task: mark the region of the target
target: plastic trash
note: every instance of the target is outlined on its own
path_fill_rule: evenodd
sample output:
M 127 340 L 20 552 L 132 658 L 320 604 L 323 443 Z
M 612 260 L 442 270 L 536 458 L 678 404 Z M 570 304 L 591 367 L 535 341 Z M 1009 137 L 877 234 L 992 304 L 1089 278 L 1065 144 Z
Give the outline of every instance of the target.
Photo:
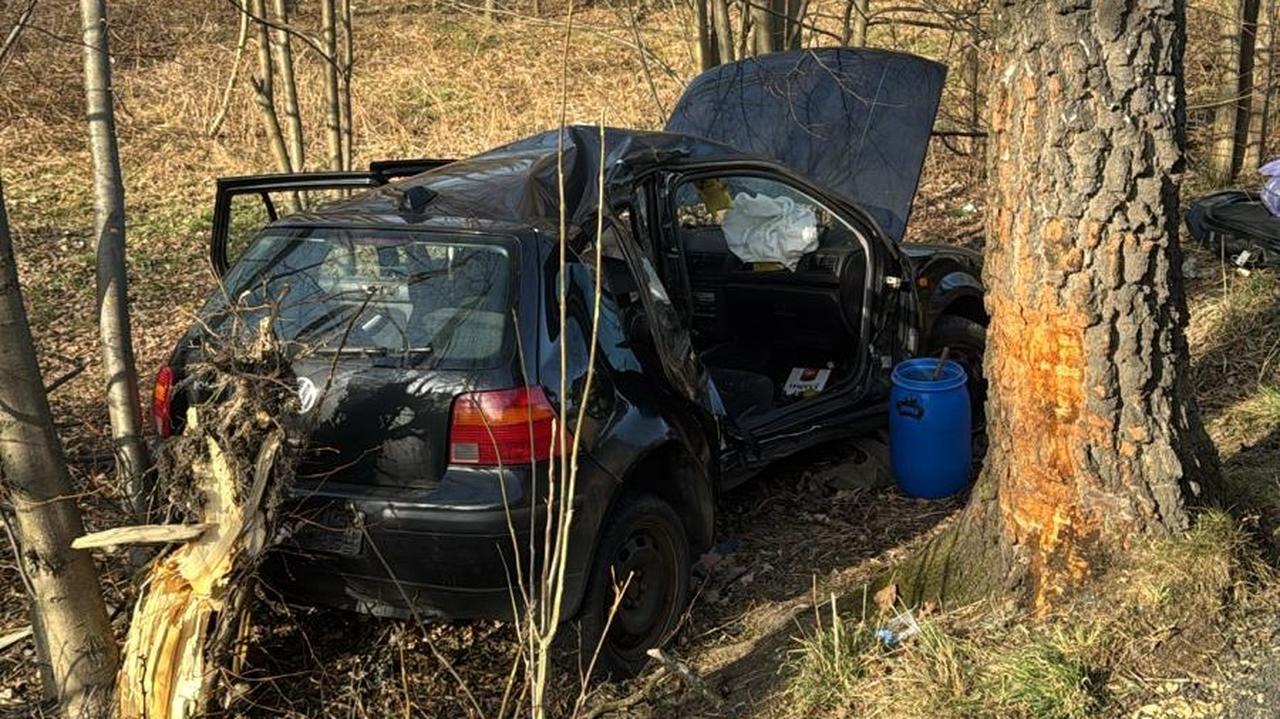
M 885 626 L 877 630 L 875 636 L 885 648 L 893 648 L 899 645 L 904 641 L 920 633 L 920 628 L 911 610 L 907 609 L 897 614 L 887 622 Z

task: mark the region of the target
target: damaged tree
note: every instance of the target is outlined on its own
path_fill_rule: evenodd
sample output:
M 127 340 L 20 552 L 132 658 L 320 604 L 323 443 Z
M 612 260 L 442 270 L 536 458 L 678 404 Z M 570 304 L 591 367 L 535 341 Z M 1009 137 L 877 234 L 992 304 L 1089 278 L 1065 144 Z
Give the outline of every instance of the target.
M 987 463 L 958 524 L 906 567 L 904 583 L 909 595 L 961 598 L 1014 589 L 1041 610 L 1096 571 L 1138 536 L 1179 534 L 1190 526 L 1190 507 L 1213 490 L 1217 479 L 1216 457 L 1204 433 L 1188 382 L 1185 298 L 1177 270 L 1180 260 L 1176 223 L 1183 126 L 1182 54 L 1186 30 L 1181 1 L 1043 2 L 1003 1 L 997 9 L 990 109 L 991 205 L 984 276 L 991 322 L 984 368 L 989 382 Z
M 48 694 L 56 697 L 68 717 L 94 717 L 105 715 L 116 668 L 117 650 L 94 566 L 87 553 L 71 549 L 71 540 L 84 530 L 60 443 L 54 426 L 37 361 L 18 281 L 17 269 L 0 185 L 0 336 L 6 338 L 0 344 L 0 489 L 13 506 L 16 533 L 21 547 L 20 565 L 31 595 L 33 622 Z
M 235 699 L 231 686 L 243 656 L 241 644 L 248 634 L 258 566 L 274 532 L 279 500 L 291 484 L 298 452 L 307 433 L 300 422 L 290 423 L 298 409 L 290 358 L 267 328 L 253 342 L 212 351 L 195 376 L 202 385 L 213 389 L 213 400 L 189 409 L 185 431 L 165 445 L 159 460 L 171 504 L 187 524 L 116 529 L 82 538 L 76 546 L 102 546 L 126 541 L 185 542 L 155 560 L 147 571 L 124 646 L 117 689 L 119 714 L 123 719 L 197 716 Z

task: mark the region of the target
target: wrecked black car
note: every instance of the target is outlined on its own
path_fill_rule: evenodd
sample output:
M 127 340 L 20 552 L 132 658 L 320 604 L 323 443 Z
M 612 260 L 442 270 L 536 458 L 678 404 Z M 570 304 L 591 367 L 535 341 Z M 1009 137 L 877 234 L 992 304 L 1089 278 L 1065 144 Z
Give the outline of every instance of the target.
M 575 126 L 538 135 L 462 161 L 388 161 L 359 172 L 230 178 L 218 181 L 211 259 L 223 285 L 161 371 L 154 414 L 162 435 L 181 431 L 184 412 L 199 390 L 182 382 L 205 334 L 216 333 L 230 297 L 240 308 L 275 304 L 274 332 L 317 349 L 295 365 L 302 411 L 319 413 L 309 452 L 294 490 L 304 523 L 270 561 L 269 574 L 289 597 L 385 615 L 463 619 L 510 617 L 517 576 L 528 577 L 545 517 L 552 430 L 563 404 L 574 418 L 585 401 L 564 608 L 585 648 L 604 638 L 598 665 L 614 675 L 635 672 L 675 628 L 687 602 L 691 560 L 712 545 L 717 496 L 779 459 L 830 440 L 884 428 L 890 369 L 902 359 L 949 347 L 978 384 L 984 327 L 978 255 L 958 248 L 902 244 L 945 74 L 941 64 L 885 51 L 834 49 L 771 55 L 716 68 L 692 82 L 663 133 Z M 602 283 L 594 387 L 584 398 L 598 274 Z M 632 576 L 611 624 L 612 577 Z M 564 277 L 560 277 L 561 213 L 565 221 Z

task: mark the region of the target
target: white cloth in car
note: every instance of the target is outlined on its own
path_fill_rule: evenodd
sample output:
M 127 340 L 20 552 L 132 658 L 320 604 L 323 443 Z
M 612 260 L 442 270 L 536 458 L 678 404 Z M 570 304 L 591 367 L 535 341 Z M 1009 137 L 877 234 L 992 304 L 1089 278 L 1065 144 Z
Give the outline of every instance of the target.
M 733 204 L 724 214 L 722 228 L 729 249 L 744 262 L 779 262 L 793 272 L 802 256 L 818 248 L 817 220 L 813 208 L 807 205 L 797 205 L 792 198 L 739 193 L 734 198 Z

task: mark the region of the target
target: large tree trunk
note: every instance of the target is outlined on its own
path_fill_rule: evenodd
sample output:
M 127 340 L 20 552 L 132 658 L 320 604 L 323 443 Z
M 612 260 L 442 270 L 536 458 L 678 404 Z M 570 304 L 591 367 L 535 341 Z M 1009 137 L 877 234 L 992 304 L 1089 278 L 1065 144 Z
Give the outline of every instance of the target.
M 1222 104 L 1215 109 L 1213 150 L 1210 163 L 1211 179 L 1217 184 L 1230 184 L 1242 168 L 1248 137 L 1254 86 L 1254 61 L 1260 0 L 1239 0 L 1237 11 L 1238 23 L 1224 33 L 1220 61 L 1223 65 L 1220 75 L 1223 95 Z
M 115 447 L 116 471 L 136 514 L 141 515 L 147 511 L 149 464 L 147 450 L 142 438 L 137 376 L 131 338 L 125 257 L 125 222 L 124 191 L 115 130 L 105 0 L 81 0 L 84 77 L 90 147 L 94 168 L 94 199 L 97 240 L 96 274 L 99 330 L 106 383 L 107 404 Z
M 1139 536 L 1177 534 L 1189 526 L 1189 506 L 1217 483 L 1216 457 L 1204 433 L 1187 379 L 1186 304 L 1178 270 L 1177 209 L 1184 111 L 1182 76 L 1185 19 L 1182 0 L 1006 1 L 997 6 L 990 106 L 991 205 L 984 276 L 991 322 L 986 358 L 989 451 L 983 473 L 957 526 L 912 564 L 906 587 L 925 594 L 963 597 L 1004 590 L 1016 590 L 1042 610 Z
M 74 500 L 74 493 L 51 416 L 18 283 L 17 269 L 0 185 L 0 338 L 0 430 L 0 484 L 14 508 L 17 535 L 21 546 L 20 566 L 30 580 L 33 618 L 41 659 L 54 686 L 45 688 L 60 699 L 68 717 L 104 716 L 115 674 L 117 651 L 94 567 L 87 553 L 70 549 L 71 539 L 83 533 L 82 521 Z

